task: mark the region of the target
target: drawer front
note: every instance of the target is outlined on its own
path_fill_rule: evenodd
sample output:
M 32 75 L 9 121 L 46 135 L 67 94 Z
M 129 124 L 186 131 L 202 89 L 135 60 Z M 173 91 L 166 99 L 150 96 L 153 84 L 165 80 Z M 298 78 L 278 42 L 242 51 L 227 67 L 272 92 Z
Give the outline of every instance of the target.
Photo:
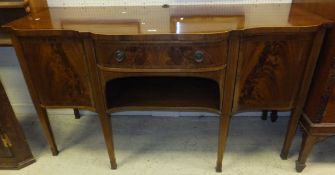
M 98 64 L 99 64 L 105 67 L 116 68 L 144 68 L 148 69 L 153 68 L 177 68 L 181 69 L 194 68 L 202 68 L 222 66 L 226 63 L 227 53 L 227 41 L 217 43 L 185 44 L 163 43 L 157 44 L 136 44 L 102 43 L 96 43 L 96 52 Z

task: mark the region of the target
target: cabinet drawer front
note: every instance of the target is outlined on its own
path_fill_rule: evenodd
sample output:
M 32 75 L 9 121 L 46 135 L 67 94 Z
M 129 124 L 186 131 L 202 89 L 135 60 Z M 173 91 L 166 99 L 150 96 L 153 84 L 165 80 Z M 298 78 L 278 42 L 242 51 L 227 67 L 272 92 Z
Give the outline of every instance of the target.
M 226 63 L 227 53 L 227 41 L 216 43 L 185 44 L 165 43 L 154 44 L 156 43 L 133 44 L 105 43 L 96 43 L 96 52 L 98 64 L 99 64 L 105 67 L 116 68 L 150 68 L 176 68 L 180 69 L 197 68 L 204 68 L 220 66 L 224 65 Z

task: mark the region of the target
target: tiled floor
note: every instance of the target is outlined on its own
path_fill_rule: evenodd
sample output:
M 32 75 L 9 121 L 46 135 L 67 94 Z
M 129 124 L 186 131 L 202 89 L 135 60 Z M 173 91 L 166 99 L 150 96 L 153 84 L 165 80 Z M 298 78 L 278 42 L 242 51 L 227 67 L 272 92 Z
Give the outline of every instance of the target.
M 19 171 L 0 171 L 0 175 L 113 175 L 141 175 L 204 175 L 211 174 L 216 175 L 214 168 L 216 160 L 218 117 L 162 117 L 140 116 L 117 116 L 113 118 L 113 127 L 115 138 L 116 156 L 118 164 L 118 170 L 110 170 L 109 161 L 97 116 L 84 116 L 79 120 L 75 120 L 72 115 L 55 115 L 50 118 L 60 152 L 58 156 L 53 157 L 43 136 L 36 116 L 18 116 L 37 162 Z M 225 154 L 222 175 L 270 175 L 297 174 L 294 169 L 300 143 L 300 133 L 298 133 L 291 150 L 289 160 L 281 160 L 279 154 L 285 133 L 288 117 L 280 117 L 277 122 L 263 121 L 258 117 L 246 117 L 241 116 L 233 118 Z M 303 175 L 332 175 L 335 171 L 335 139 L 329 139 L 315 147 L 309 159 L 307 167 L 304 171 Z

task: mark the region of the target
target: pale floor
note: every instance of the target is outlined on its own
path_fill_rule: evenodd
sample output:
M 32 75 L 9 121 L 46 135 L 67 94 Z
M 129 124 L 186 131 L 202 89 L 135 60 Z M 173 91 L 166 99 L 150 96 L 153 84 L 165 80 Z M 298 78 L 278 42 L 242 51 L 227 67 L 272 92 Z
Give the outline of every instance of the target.
M 75 120 L 72 115 L 54 115 L 50 117 L 60 152 L 59 156 L 52 156 L 46 141 L 43 136 L 36 116 L 19 116 L 20 122 L 23 126 L 26 136 L 37 162 L 19 171 L 0 171 L 0 175 L 129 175 L 210 175 L 216 175 L 214 168 L 216 160 L 218 117 L 163 117 L 141 116 L 114 116 L 113 121 L 115 146 L 118 169 L 113 171 L 109 167 L 109 161 L 97 116 L 84 116 L 79 120 Z M 277 122 L 263 121 L 258 117 L 250 117 L 240 116 L 232 119 L 229 137 L 225 154 L 222 174 L 227 175 L 297 175 L 294 169 L 300 143 L 300 132 L 298 132 L 291 150 L 288 160 L 281 160 L 279 156 L 287 124 L 288 117 L 280 117 Z M 307 166 L 303 173 L 305 175 L 330 175 L 335 174 L 335 140 L 331 138 L 316 146 L 307 162 Z

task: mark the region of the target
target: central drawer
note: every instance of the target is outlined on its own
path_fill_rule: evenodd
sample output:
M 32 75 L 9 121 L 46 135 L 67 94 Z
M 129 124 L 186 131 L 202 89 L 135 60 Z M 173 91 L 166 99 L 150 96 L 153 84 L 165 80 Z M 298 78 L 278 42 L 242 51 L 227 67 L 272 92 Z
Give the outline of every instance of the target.
M 112 68 L 124 68 L 153 69 L 157 68 L 180 69 L 205 68 L 224 66 L 226 64 L 227 56 L 227 41 L 222 41 L 218 42 L 194 43 L 145 43 L 141 44 L 125 43 L 119 43 L 95 42 L 95 48 L 97 59 L 97 63 L 102 66 Z

